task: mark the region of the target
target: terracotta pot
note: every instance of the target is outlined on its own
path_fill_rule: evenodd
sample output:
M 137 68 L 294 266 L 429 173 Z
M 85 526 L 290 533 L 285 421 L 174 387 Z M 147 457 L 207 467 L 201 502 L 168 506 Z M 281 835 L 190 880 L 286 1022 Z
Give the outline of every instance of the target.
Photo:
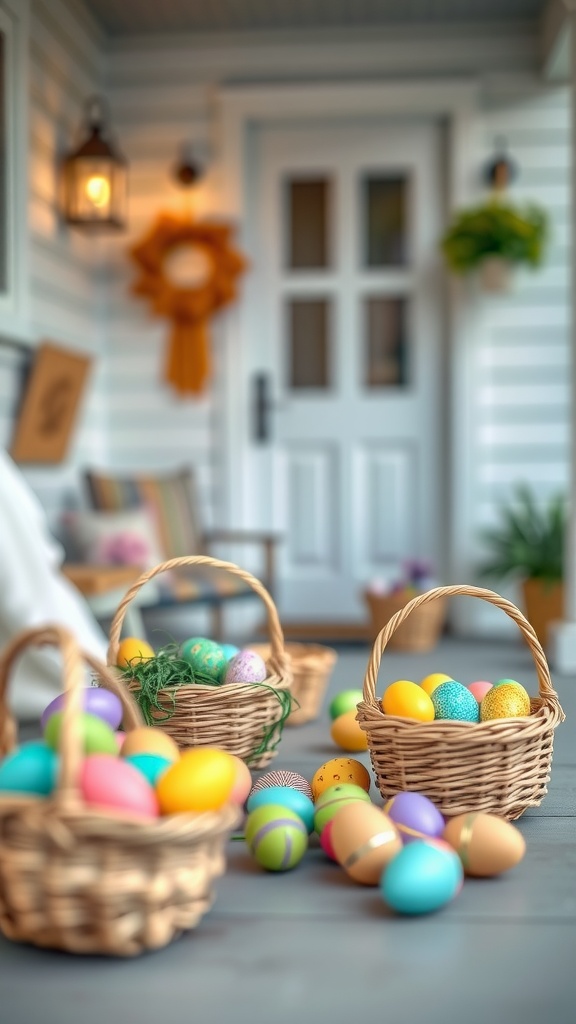
M 563 619 L 564 610 L 564 588 L 562 582 L 551 583 L 547 581 L 538 579 L 526 579 L 522 585 L 525 615 L 532 625 L 542 645 L 545 649 L 548 642 L 548 627 L 551 622 Z

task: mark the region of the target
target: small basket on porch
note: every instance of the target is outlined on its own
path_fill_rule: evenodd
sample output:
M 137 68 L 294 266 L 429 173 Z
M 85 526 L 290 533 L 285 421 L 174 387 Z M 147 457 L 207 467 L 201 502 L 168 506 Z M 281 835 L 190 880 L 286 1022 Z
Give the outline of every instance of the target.
M 141 575 L 129 589 L 120 603 L 111 624 L 107 658 L 109 666 L 116 666 L 122 626 L 127 609 L 142 587 L 160 573 L 197 566 L 207 566 L 226 571 L 239 577 L 253 589 L 266 608 L 270 645 L 270 657 L 267 663 L 268 675 L 262 683 L 238 683 L 214 685 L 188 682 L 158 690 L 156 706 L 151 711 L 151 724 L 161 728 L 172 737 L 180 748 L 199 746 L 216 746 L 241 758 L 252 769 L 264 768 L 276 756 L 284 725 L 292 707 L 292 674 L 276 607 L 269 593 L 258 579 L 235 564 L 203 555 L 178 557 L 161 563 Z M 123 677 L 138 702 L 140 689 L 138 680 Z
M 516 819 L 529 807 L 538 806 L 546 793 L 551 770 L 554 730 L 565 717 L 552 684 L 546 657 L 531 624 L 513 604 L 492 591 L 464 585 L 435 588 L 415 598 L 397 612 L 375 638 L 363 685 L 363 699 L 358 705 L 357 720 L 367 735 L 368 747 L 378 789 L 385 801 L 399 791 L 419 792 L 431 799 L 445 816 L 453 816 L 470 811 L 489 812 L 510 819 Z M 516 623 L 530 650 L 537 672 L 539 695 L 531 699 L 531 710 L 528 716 L 475 723 L 448 720 L 425 722 L 385 714 L 376 695 L 376 683 L 382 656 L 396 630 L 416 611 L 427 605 L 454 596 L 470 596 L 485 600 L 500 609 Z
M 391 650 L 421 652 L 432 650 L 437 644 L 446 619 L 446 600 L 440 597 L 436 601 L 419 606 L 409 617 L 405 619 L 389 639 L 388 646 Z M 371 636 L 376 636 L 393 616 L 410 602 L 413 596 L 413 590 L 402 589 L 389 594 L 382 594 L 368 590 L 364 590 L 364 597 L 369 609 Z
M 288 642 L 284 646 L 290 660 L 293 676 L 292 693 L 295 705 L 286 722 L 287 726 L 295 726 L 304 724 L 315 719 L 319 716 L 332 671 L 337 660 L 337 653 L 334 649 L 320 644 Z M 271 654 L 270 644 L 250 644 L 250 648 L 257 651 L 267 663 Z
M 225 843 L 239 819 L 238 809 L 228 804 L 218 811 L 199 814 L 177 814 L 148 820 L 86 805 L 77 786 L 82 759 L 81 732 L 78 726 L 84 682 L 83 660 L 92 670 L 99 684 L 115 693 L 123 704 L 125 730 L 141 726 L 142 719 L 133 698 L 106 667 L 80 651 L 73 636 L 61 627 L 49 625 L 21 633 L 7 646 L 0 660 L 0 756 L 9 753 L 15 746 L 16 726 L 7 706 L 7 682 L 14 660 L 30 646 L 52 645 L 61 652 L 64 699 L 59 775 L 55 790 L 48 798 L 18 792 L 0 792 L 0 929 L 8 939 L 75 953 L 131 956 L 166 945 L 179 934 L 195 928 L 214 900 L 214 881 L 225 869 Z

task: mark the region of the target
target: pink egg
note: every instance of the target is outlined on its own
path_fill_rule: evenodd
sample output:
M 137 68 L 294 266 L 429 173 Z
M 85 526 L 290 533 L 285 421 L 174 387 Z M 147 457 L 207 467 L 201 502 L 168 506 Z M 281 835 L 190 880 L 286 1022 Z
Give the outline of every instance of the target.
M 247 799 L 252 787 L 252 778 L 250 770 L 244 761 L 235 755 L 233 755 L 237 770 L 234 784 L 230 796 L 231 802 L 239 806 L 243 806 Z
M 330 819 L 324 826 L 320 834 L 320 845 L 330 860 L 337 862 L 337 859 L 332 846 L 331 835 L 333 819 Z
M 118 745 L 119 752 L 123 744 L 126 734 L 124 731 L 116 731 L 115 735 Z
M 267 676 L 267 669 L 263 658 L 256 652 L 249 649 L 243 649 L 229 661 L 224 678 L 224 684 L 237 683 L 256 683 L 264 681 Z
M 86 757 L 81 766 L 79 786 L 83 799 L 89 805 L 103 809 L 124 812 L 129 816 L 136 816 L 149 819 L 159 816 L 158 800 L 153 789 L 139 770 L 128 762 L 108 754 L 94 754 Z
M 494 686 L 491 682 L 483 680 L 478 680 L 467 685 L 467 687 L 479 703 L 480 704 L 485 694 Z

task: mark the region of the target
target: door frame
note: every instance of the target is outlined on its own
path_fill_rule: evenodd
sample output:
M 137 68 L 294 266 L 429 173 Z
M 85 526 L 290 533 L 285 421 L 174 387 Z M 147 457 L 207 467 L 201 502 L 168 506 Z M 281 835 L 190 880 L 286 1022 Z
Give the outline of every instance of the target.
M 341 122 L 360 117 L 430 117 L 444 125 L 444 165 L 446 172 L 446 190 L 443 199 L 447 214 L 470 201 L 476 190 L 475 177 L 482 153 L 476 131 L 480 94 L 479 82 L 466 78 L 367 83 L 224 87 L 218 91 L 218 162 L 215 170 L 221 213 L 237 224 L 239 244 L 249 250 L 252 228 L 246 215 L 253 155 L 249 138 L 253 128 L 322 119 Z M 474 435 L 470 412 L 473 408 L 474 380 L 472 370 L 476 315 L 467 288 L 450 278 L 446 292 L 449 370 L 449 411 L 446 444 L 449 484 L 446 496 L 446 518 L 449 525 L 446 547 L 448 580 L 465 581 L 470 572 L 470 551 L 473 544 L 472 530 Z M 265 519 L 255 523 L 255 508 L 246 483 L 251 416 L 250 397 L 237 387 L 240 381 L 244 387 L 244 356 L 257 323 L 253 320 L 258 298 L 256 284 L 248 272 L 243 285 L 242 298 L 222 323 L 220 372 L 216 384 L 216 405 L 219 420 L 218 483 L 220 521 L 232 527 L 269 526 Z M 467 608 L 457 607 L 454 625 L 465 630 L 469 621 Z

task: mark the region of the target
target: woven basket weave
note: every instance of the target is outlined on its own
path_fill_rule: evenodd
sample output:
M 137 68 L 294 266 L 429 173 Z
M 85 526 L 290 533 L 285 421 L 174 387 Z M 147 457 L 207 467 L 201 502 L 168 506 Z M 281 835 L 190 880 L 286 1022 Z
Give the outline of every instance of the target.
M 546 793 L 551 770 L 554 729 L 565 717 L 552 684 L 546 658 L 532 626 L 515 605 L 489 590 L 462 585 L 436 588 L 418 596 L 397 612 L 376 637 L 364 680 L 363 699 L 358 706 L 357 719 L 367 735 L 368 747 L 379 790 L 385 800 L 400 791 L 414 791 L 428 796 L 447 817 L 472 811 L 490 812 L 509 819 L 516 819 L 529 807 L 538 806 Z M 477 597 L 498 607 L 517 624 L 531 652 L 537 671 L 539 696 L 531 699 L 530 716 L 475 723 L 452 721 L 421 722 L 385 714 L 376 695 L 376 682 L 382 655 L 396 629 L 418 608 L 430 602 L 458 595 Z
M 0 753 L 5 754 L 13 748 L 17 729 L 6 705 L 7 682 L 12 663 L 29 645 L 54 645 L 61 651 L 63 682 L 66 693 L 62 727 L 59 776 L 56 791 L 48 798 L 0 792 L 0 930 L 10 939 L 75 953 L 130 956 L 166 945 L 179 934 L 195 927 L 214 901 L 214 881 L 225 869 L 224 845 L 240 814 L 229 804 L 217 812 L 173 815 L 150 821 L 85 806 L 78 791 L 77 782 L 82 756 L 80 731 L 77 727 L 84 678 L 82 659 L 90 666 L 101 685 L 117 694 L 123 705 L 125 730 L 142 725 L 141 715 L 131 696 L 102 664 L 80 652 L 72 635 L 55 625 L 21 633 L 5 650 L 0 661 Z
M 294 710 L 290 713 L 286 725 L 297 726 L 316 719 L 320 712 L 323 700 L 337 657 L 337 652 L 329 647 L 318 644 L 287 642 L 284 647 L 290 660 L 293 676 L 292 694 L 296 703 Z M 267 662 L 270 656 L 271 649 L 269 644 L 251 644 L 250 648 L 257 651 Z
M 196 746 L 216 746 L 240 757 L 252 768 L 258 769 L 266 766 L 276 755 L 286 715 L 278 695 L 291 696 L 292 676 L 276 608 L 270 594 L 256 578 L 235 564 L 205 556 L 186 556 L 169 560 L 142 574 L 127 592 L 117 609 L 111 625 L 107 659 L 109 665 L 116 666 L 123 620 L 129 604 L 146 583 L 162 572 L 198 565 L 213 566 L 238 576 L 252 588 L 266 606 L 271 647 L 267 678 L 260 684 L 230 684 L 213 686 L 196 683 L 160 690 L 158 696 L 159 710 L 155 724 L 169 734 L 181 748 Z M 136 680 L 128 681 L 128 687 L 134 691 L 139 688 Z

